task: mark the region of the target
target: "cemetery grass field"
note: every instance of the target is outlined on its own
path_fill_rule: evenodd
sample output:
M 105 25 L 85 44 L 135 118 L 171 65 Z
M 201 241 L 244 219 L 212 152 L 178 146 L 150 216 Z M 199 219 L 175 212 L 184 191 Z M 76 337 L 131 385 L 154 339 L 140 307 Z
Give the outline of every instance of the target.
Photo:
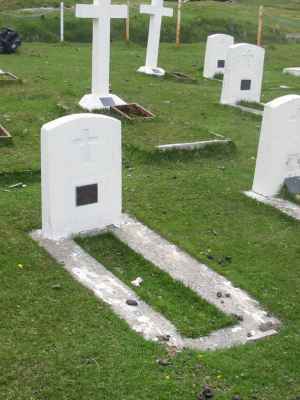
M 83 44 L 25 44 L 15 56 L 0 56 L 0 66 L 22 77 L 23 83 L 0 83 L 1 99 L 0 122 L 13 134 L 13 142 L 0 145 L 0 305 L 0 400 L 55 400 L 59 399 L 186 400 L 195 399 L 205 383 L 213 386 L 217 399 L 230 400 L 234 394 L 248 400 L 295 400 L 300 394 L 300 306 L 299 223 L 266 206 L 256 203 L 243 195 L 242 191 L 251 187 L 260 128 L 261 118 L 232 108 L 219 105 L 221 82 L 201 79 L 204 44 L 187 44 L 176 50 L 173 44 L 162 44 L 160 64 L 170 70 L 180 71 L 197 78 L 196 84 L 187 84 L 172 80 L 151 78 L 134 72 L 144 61 L 144 50 L 140 45 L 114 42 L 112 48 L 112 89 L 125 100 L 137 102 L 157 114 L 153 121 L 123 122 L 123 176 L 124 209 L 257 298 L 266 309 L 281 319 L 282 327 L 278 335 L 256 343 L 222 351 L 201 353 L 186 350 L 174 356 L 162 346 L 147 342 L 132 331 L 102 303 L 77 283 L 28 236 L 28 232 L 41 226 L 40 173 L 40 128 L 42 124 L 63 115 L 80 111 L 75 104 L 90 86 L 90 46 Z M 194 336 L 234 322 L 165 276 L 110 236 L 83 241 L 86 248 L 127 283 L 138 274 L 145 278 L 145 286 L 138 292 L 155 308 L 161 310 L 184 332 Z M 297 45 L 268 45 L 262 100 L 266 102 L 278 96 L 300 91 L 300 79 L 280 73 L 283 67 L 297 65 L 299 49 Z M 154 146 L 162 144 L 211 138 L 216 133 L 232 139 L 234 144 L 217 149 L 184 153 L 159 153 Z M 156 361 L 161 358 L 170 360 L 170 366 L 160 366 Z M 226 255 L 231 261 L 223 265 L 219 261 Z M 13 188 L 17 182 L 27 186 Z

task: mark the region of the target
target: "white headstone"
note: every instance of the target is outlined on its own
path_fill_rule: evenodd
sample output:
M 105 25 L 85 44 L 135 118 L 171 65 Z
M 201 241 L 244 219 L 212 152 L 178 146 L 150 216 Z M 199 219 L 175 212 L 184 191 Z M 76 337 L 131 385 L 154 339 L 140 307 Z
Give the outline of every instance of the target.
M 127 18 L 128 14 L 128 9 L 127 5 L 112 5 L 110 0 L 95 0 L 93 5 L 82 4 L 76 5 L 76 16 L 80 18 L 89 18 L 93 19 L 93 40 L 92 63 L 92 93 L 83 97 L 79 104 L 83 108 L 89 111 L 106 108 L 117 105 L 122 105 L 126 103 L 116 95 L 110 94 L 109 89 L 110 61 L 110 40 L 111 18 Z
M 221 98 L 221 103 L 233 105 L 241 101 L 254 102 L 260 102 L 263 74 L 265 50 L 261 47 L 249 44 L 237 44 L 230 47 L 227 54 Z
M 257 156 L 256 167 L 252 191 L 266 197 L 272 197 L 277 195 L 280 191 L 286 177 L 300 176 L 300 96 L 296 95 L 288 95 L 276 99 L 266 104 L 264 112 Z
M 121 125 L 120 121 L 107 116 L 91 114 L 78 114 L 61 118 L 46 124 L 42 127 L 41 136 L 42 190 L 42 233 L 44 237 L 54 240 L 66 238 L 79 233 L 104 228 L 109 225 L 116 225 L 120 223 L 122 202 L 121 185 Z
M 226 60 L 227 54 L 229 47 L 234 44 L 234 39 L 232 36 L 225 34 L 214 34 L 207 37 L 205 57 L 204 64 L 204 68 L 203 75 L 205 78 L 212 79 L 216 74 L 223 73 L 226 64 Z
M 151 5 L 140 5 L 140 14 L 150 14 L 150 22 L 148 36 L 148 41 L 146 57 L 146 62 L 145 66 L 139 68 L 138 71 L 146 74 L 162 76 L 166 73 L 163 69 L 158 67 L 158 60 L 160 40 L 162 17 L 164 16 L 173 17 L 173 8 L 165 8 L 163 5 L 163 0 L 152 0 Z

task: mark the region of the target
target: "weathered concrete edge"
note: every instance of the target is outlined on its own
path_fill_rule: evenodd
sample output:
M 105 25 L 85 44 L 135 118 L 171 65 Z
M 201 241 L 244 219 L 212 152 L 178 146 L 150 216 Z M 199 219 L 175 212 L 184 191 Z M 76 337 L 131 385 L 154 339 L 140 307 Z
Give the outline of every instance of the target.
M 256 193 L 252 191 L 245 191 L 244 193 L 246 196 L 259 202 L 270 206 L 295 219 L 300 221 L 300 206 L 297 205 L 287 200 L 282 199 L 280 198 L 270 197 L 266 197 Z
M 211 140 L 201 141 L 186 143 L 178 143 L 161 145 L 157 146 L 157 149 L 161 151 L 182 150 L 190 150 L 201 149 L 205 148 L 209 146 L 219 145 L 232 143 L 232 139 L 215 139 Z

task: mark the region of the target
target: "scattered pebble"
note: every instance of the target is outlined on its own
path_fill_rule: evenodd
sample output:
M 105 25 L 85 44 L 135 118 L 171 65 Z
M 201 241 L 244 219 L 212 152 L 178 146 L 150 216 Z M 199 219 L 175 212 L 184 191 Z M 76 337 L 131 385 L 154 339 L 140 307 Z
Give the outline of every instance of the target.
M 212 399 L 214 396 L 213 390 L 207 385 L 205 385 L 201 393 L 198 395 L 197 400 L 205 400 Z
M 141 277 L 137 277 L 135 280 L 131 281 L 131 284 L 136 287 L 141 287 L 139 286 L 143 283 L 143 279 Z
M 170 335 L 160 335 L 162 336 L 157 336 L 158 340 L 161 341 L 168 342 L 170 339 Z
M 63 287 L 59 284 L 55 284 L 50 287 L 53 289 L 60 289 Z
M 128 299 L 126 302 L 127 305 L 132 306 L 138 306 L 138 302 L 136 300 Z
M 162 366 L 166 366 L 170 365 L 170 361 L 167 359 L 159 359 L 158 358 L 157 363 Z

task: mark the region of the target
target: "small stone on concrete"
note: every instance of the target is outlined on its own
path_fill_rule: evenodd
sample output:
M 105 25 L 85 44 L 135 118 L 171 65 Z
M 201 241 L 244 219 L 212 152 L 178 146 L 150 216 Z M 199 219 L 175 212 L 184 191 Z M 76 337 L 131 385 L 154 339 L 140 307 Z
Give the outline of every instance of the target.
M 138 306 L 138 302 L 136 300 L 128 299 L 126 302 L 127 305 L 132 306 Z
M 162 336 L 157 336 L 158 340 L 164 342 L 168 342 L 170 339 L 171 338 L 170 335 L 160 335 Z

